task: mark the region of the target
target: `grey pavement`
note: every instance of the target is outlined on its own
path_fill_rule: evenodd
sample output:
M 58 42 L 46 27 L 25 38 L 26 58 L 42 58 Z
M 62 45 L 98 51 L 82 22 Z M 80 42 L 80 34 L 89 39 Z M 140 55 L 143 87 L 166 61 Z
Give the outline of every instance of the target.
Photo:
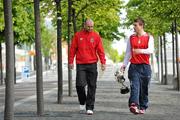
M 50 71 L 44 74 L 43 79 L 44 77 L 44 107 L 45 111 L 43 116 L 39 117 L 36 114 L 36 100 L 35 77 L 32 77 L 27 80 L 24 80 L 16 85 L 15 86 L 15 94 L 16 98 L 15 107 L 15 120 L 180 120 L 180 113 L 179 115 L 180 108 L 180 92 L 172 89 L 174 87 L 171 85 L 159 85 L 158 81 L 152 80 L 150 86 L 149 98 L 150 100 L 149 108 L 144 115 L 135 115 L 129 112 L 128 105 L 128 100 L 129 94 L 124 95 L 120 94 L 120 88 L 118 84 L 114 78 L 114 71 L 113 66 L 108 66 L 106 71 L 104 73 L 100 71 L 98 80 L 97 85 L 97 91 L 96 98 L 94 115 L 90 116 L 83 114 L 79 114 L 79 107 L 77 95 L 75 89 L 75 72 L 73 72 L 73 97 L 68 96 L 67 73 L 65 69 L 63 78 L 64 82 L 63 99 L 63 104 L 57 104 L 57 76 L 55 71 Z M 4 93 L 4 89 L 0 85 L 0 109 L 1 111 L 0 116 L 0 120 L 3 120 L 3 113 Z M 127 86 L 129 84 L 128 79 L 126 82 Z

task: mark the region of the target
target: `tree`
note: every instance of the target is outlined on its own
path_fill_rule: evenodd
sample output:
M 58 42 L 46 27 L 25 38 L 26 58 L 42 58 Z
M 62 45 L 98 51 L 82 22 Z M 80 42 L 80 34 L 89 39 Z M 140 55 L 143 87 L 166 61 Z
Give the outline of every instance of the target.
M 69 54 L 70 50 L 71 36 L 71 29 L 72 17 L 71 13 L 72 15 L 72 0 L 68 0 L 68 16 L 67 14 L 68 18 L 68 21 L 67 19 L 68 24 L 67 28 L 68 26 L 68 35 L 67 33 L 68 41 L 68 62 L 69 64 L 69 56 L 70 58 Z M 72 96 L 72 70 L 70 69 L 70 65 L 68 64 L 68 88 L 69 88 L 68 92 L 69 96 Z M 76 29 L 76 25 L 74 22 L 74 29 Z M 74 31 L 75 33 L 75 30 Z
M 43 91 L 43 83 L 42 68 L 42 61 L 41 46 L 41 37 L 40 22 L 40 15 L 39 4 L 39 0 L 34 0 L 34 8 L 35 24 L 35 41 L 36 57 L 36 64 L 37 68 L 36 73 L 36 81 L 37 97 L 37 113 L 39 116 L 43 115 L 44 109 Z
M 59 104 L 62 103 L 63 97 L 63 81 L 62 66 L 62 18 L 61 11 L 62 13 L 61 8 L 61 0 L 56 0 L 57 17 L 57 57 L 58 71 L 57 70 L 58 74 L 58 93 L 57 100 Z
M 124 53 L 121 55 L 119 55 L 118 51 L 111 46 L 112 41 L 109 41 L 105 39 L 106 40 L 103 40 L 104 49 L 105 49 L 106 56 L 110 59 L 115 63 L 122 62 L 124 57 Z
M 53 29 L 43 28 L 42 31 L 42 36 L 41 34 L 42 38 L 42 52 L 45 59 L 45 62 L 46 70 L 49 69 L 50 58 L 53 50 L 54 48 L 56 49 L 55 45 L 56 47 L 55 38 L 56 40 L 55 36 L 56 38 L 55 31 Z
M 5 28 L 5 32 L 6 50 L 6 79 L 5 84 L 6 82 L 5 99 L 5 105 L 4 120 L 14 120 L 14 53 L 14 46 L 13 29 L 12 12 L 12 1 L 10 0 L 4 0 L 3 2 L 4 8 L 4 12 Z
M 4 18 L 3 14 L 4 16 L 3 11 L 3 3 L 2 0 L 0 0 L 0 11 L 1 11 L 3 12 L 1 12 L 0 13 L 0 25 L 1 23 L 0 30 L 0 81 L 2 86 L 3 82 L 3 72 L 2 59 L 2 43 L 4 39 L 3 36 L 4 38 L 4 19 L 2 18 Z

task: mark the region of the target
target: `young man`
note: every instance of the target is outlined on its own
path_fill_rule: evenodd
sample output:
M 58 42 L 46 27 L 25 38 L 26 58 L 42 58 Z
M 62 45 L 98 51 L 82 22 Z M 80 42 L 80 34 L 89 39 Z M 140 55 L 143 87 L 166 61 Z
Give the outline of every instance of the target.
M 75 55 L 76 57 L 76 72 L 77 70 L 76 79 L 76 88 L 80 105 L 80 113 L 84 112 L 86 109 L 86 113 L 89 115 L 92 115 L 93 113 L 94 106 L 95 100 L 96 87 L 97 77 L 97 68 L 98 56 L 101 62 L 101 68 L 104 72 L 105 68 L 105 64 L 106 62 L 104 50 L 102 43 L 102 40 L 98 33 L 94 32 L 93 29 L 94 23 L 91 19 L 87 19 L 84 24 L 84 29 L 83 29 L 75 34 L 73 38 L 70 50 L 70 57 L 69 61 L 70 67 L 72 70 L 74 66 L 73 63 Z M 87 92 L 86 94 L 85 87 L 87 84 Z
M 125 68 L 128 64 L 130 61 L 130 64 L 128 72 L 128 77 L 130 81 L 130 85 L 131 89 L 129 101 L 129 108 L 132 113 L 137 114 L 144 114 L 146 109 L 148 108 L 148 87 L 151 77 L 151 68 L 149 58 L 150 58 L 150 54 L 152 54 L 154 50 L 154 40 L 152 36 L 148 34 L 144 31 L 144 20 L 140 18 L 138 18 L 134 20 L 134 28 L 135 34 L 131 35 L 128 41 L 123 65 L 121 66 L 121 70 L 125 71 Z

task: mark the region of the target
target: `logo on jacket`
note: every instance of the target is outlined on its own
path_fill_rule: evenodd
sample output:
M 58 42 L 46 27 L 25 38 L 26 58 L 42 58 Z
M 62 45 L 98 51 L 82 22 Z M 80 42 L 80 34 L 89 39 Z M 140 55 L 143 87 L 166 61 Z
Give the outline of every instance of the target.
M 84 38 L 80 38 L 80 41 L 84 40 L 82 39 Z
M 90 40 L 91 44 L 92 43 L 94 42 L 94 38 L 92 37 Z

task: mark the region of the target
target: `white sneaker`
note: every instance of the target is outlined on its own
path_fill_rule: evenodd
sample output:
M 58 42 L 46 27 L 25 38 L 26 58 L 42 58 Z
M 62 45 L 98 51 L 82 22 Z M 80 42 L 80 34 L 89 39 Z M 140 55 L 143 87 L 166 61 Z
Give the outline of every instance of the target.
M 78 113 L 82 114 L 86 112 L 86 106 L 84 105 L 80 105 L 80 112 Z
M 89 115 L 93 115 L 93 111 L 91 110 L 87 110 L 86 114 Z

